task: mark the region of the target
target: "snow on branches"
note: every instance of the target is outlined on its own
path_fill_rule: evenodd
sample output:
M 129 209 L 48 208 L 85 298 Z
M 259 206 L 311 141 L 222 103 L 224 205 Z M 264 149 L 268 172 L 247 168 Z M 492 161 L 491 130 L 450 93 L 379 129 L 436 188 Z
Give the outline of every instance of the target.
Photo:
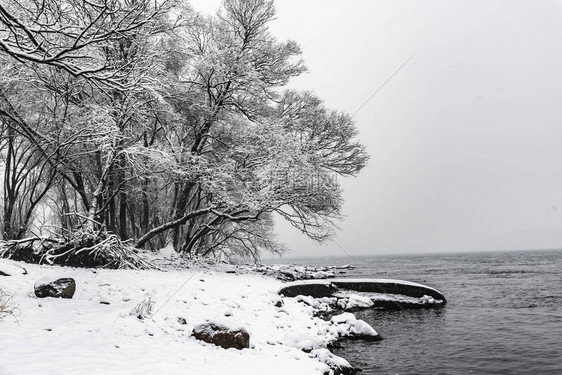
M 272 0 L 225 0 L 217 16 L 203 17 L 173 0 L 124 2 L 119 0 L 98 2 L 69 0 L 55 2 L 7 0 L 0 7 L 0 55 L 2 72 L 0 94 L 1 147 L 15 137 L 38 162 L 27 166 L 11 163 L 14 175 L 32 167 L 41 179 L 32 180 L 41 187 L 31 212 L 44 212 L 43 224 L 58 228 L 57 236 L 72 232 L 107 233 L 122 241 L 132 240 L 136 247 L 158 248 L 170 243 L 178 251 L 194 255 L 237 254 L 258 259 L 261 250 L 280 252 L 284 249 L 276 241 L 272 218 L 281 217 L 318 242 L 329 239 L 340 215 L 342 201 L 339 178 L 357 175 L 369 159 L 364 146 L 357 141 L 357 132 L 351 116 L 325 108 L 321 99 L 310 93 L 284 89 L 290 79 L 306 71 L 297 42 L 276 40 L 267 27 L 276 14 Z M 41 230 L 39 223 L 30 221 L 9 240 L 22 238 L 34 228 Z M 14 200 L 25 193 L 15 190 Z

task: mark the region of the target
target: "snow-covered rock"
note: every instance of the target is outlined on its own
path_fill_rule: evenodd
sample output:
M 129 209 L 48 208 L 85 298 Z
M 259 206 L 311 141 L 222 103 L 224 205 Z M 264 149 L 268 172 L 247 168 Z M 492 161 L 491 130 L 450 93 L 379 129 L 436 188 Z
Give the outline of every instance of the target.
M 233 348 L 241 350 L 250 346 L 250 337 L 247 331 L 242 328 L 232 328 L 220 323 L 208 322 L 193 327 L 192 336 L 199 340 L 219 346 L 225 349 Z
M 339 335 L 339 336 L 346 337 L 357 338 L 374 341 L 382 340 L 382 338 L 375 329 L 372 328 L 369 324 L 362 320 L 358 320 L 353 313 L 345 312 L 343 313 L 332 317 L 331 322 L 335 327 Z
M 347 312 L 345 312 L 338 315 L 336 315 L 331 318 L 331 322 L 337 324 L 347 324 L 355 322 L 357 320 L 354 314 Z
M 315 312 L 328 312 L 332 310 L 330 306 L 330 303 L 326 302 L 322 299 L 319 299 L 308 296 L 307 296 L 300 295 L 296 297 L 296 301 L 304 303 L 312 307 L 317 311 Z
M 312 351 L 313 350 L 315 345 L 314 346 L 313 340 L 309 339 L 305 339 L 297 343 L 296 346 L 298 349 L 303 350 L 303 351 L 308 353 Z
M 369 324 L 362 320 L 357 320 L 351 327 L 349 332 L 353 336 L 357 338 L 372 339 L 379 340 L 381 338 L 377 331 L 372 328 Z
M 427 304 L 431 305 L 440 304 L 444 301 L 440 300 L 437 300 L 430 296 L 426 295 L 424 295 L 417 301 L 421 304 Z
M 358 309 L 369 308 L 374 306 L 374 302 L 368 297 L 355 294 L 352 294 L 347 297 L 338 300 L 338 306 L 345 310 Z
M 335 278 L 335 273 L 327 267 L 307 267 L 288 265 L 259 265 L 254 268 L 254 271 L 286 281 L 306 280 L 313 279 L 320 279 Z
M 337 289 L 334 285 L 328 282 L 324 282 L 320 282 L 310 283 L 302 282 L 286 284 L 280 291 L 279 293 L 287 297 L 295 297 L 299 295 L 303 295 L 310 296 L 316 298 L 330 297 Z
M 357 370 L 352 367 L 347 360 L 331 353 L 328 349 L 323 348 L 314 350 L 311 353 L 316 359 L 328 365 L 332 371 L 333 375 L 353 375 L 357 373 Z
M 310 277 L 313 279 L 324 279 L 331 278 L 335 277 L 335 276 L 334 272 L 330 271 L 316 271 L 310 273 Z
M 349 294 L 353 292 L 353 294 L 360 293 L 362 297 L 371 297 L 366 294 L 385 296 L 382 300 L 383 303 L 379 305 L 376 301 L 371 298 L 377 307 L 388 307 L 392 308 L 392 302 L 396 302 L 400 306 L 399 299 L 404 297 L 411 300 L 405 302 L 404 307 L 413 307 L 418 308 L 424 304 L 419 303 L 419 299 L 428 296 L 432 297 L 442 305 L 446 304 L 445 296 L 440 292 L 434 288 L 413 282 L 403 280 L 385 279 L 355 279 L 337 278 L 328 280 L 305 280 L 295 281 L 287 284 L 281 289 L 279 293 L 287 297 L 294 297 L 298 295 L 309 295 L 316 298 L 337 296 L 341 298 L 345 297 L 349 298 Z M 397 296 L 396 300 L 391 296 Z
M 72 298 L 75 292 L 76 288 L 76 284 L 74 279 L 70 278 L 55 278 L 45 277 L 38 280 L 34 285 L 35 295 L 39 298 L 51 297 L 58 298 Z
M 338 267 L 336 268 L 341 269 L 347 269 L 352 270 L 356 268 L 353 265 L 347 264 L 346 265 Z

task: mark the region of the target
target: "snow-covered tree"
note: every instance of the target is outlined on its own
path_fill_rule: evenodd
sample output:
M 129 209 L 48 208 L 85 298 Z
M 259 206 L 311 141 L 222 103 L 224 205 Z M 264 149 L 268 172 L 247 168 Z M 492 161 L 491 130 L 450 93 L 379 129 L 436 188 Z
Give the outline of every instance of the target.
M 225 0 L 216 16 L 202 17 L 176 1 L 105 1 L 101 3 L 64 0 L 59 7 L 34 0 L 8 1 L 0 7 L 0 59 L 4 71 L 9 72 L 0 91 L 0 119 L 51 173 L 50 184 L 43 183 L 44 201 L 52 202 L 64 230 L 104 231 L 118 234 L 123 240 L 132 239 L 137 247 L 159 247 L 170 241 L 179 252 L 204 255 L 234 253 L 257 258 L 262 249 L 281 253 L 282 247 L 274 240 L 273 217 L 280 216 L 312 238 L 321 241 L 330 237 L 341 210 L 341 193 L 337 177 L 355 176 L 365 165 L 369 156 L 357 139 L 357 132 L 350 115 L 326 109 L 321 100 L 310 93 L 286 90 L 289 80 L 306 71 L 297 42 L 277 40 L 267 28 L 276 15 L 272 0 Z M 22 89 L 29 93 L 21 100 Z

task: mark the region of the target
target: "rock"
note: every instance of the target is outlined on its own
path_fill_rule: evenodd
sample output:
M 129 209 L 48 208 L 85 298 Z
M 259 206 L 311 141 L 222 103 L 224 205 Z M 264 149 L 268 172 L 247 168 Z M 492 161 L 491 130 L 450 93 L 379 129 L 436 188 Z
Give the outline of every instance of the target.
M 357 320 L 354 314 L 347 312 L 345 312 L 338 315 L 335 315 L 330 318 L 331 322 L 335 324 L 349 324 L 353 323 Z
M 356 268 L 352 265 L 349 264 L 342 266 L 336 268 L 343 269 L 347 269 L 352 270 Z
M 329 366 L 329 367 L 334 375 L 355 375 L 358 370 L 352 367 L 347 360 L 333 354 L 327 349 L 317 349 L 312 351 L 313 356 L 319 361 L 324 363 Z
M 419 303 L 422 304 L 427 304 L 434 305 L 438 302 L 432 297 L 427 295 L 424 295 L 419 299 Z
M 76 288 L 76 284 L 73 278 L 60 278 L 56 279 L 48 278 L 42 278 L 35 283 L 34 287 L 35 291 L 35 295 L 39 298 L 51 297 L 58 298 L 72 298 L 75 292 Z
M 361 339 L 369 341 L 378 341 L 383 340 L 383 337 L 367 323 L 362 320 L 357 320 L 350 329 L 350 333 L 354 339 Z
M 310 278 L 315 279 L 321 279 L 334 278 L 335 276 L 334 272 L 330 271 L 318 271 L 310 273 Z
M 291 281 L 313 279 L 323 279 L 335 277 L 335 273 L 327 267 L 323 267 L 319 268 L 315 267 L 308 267 L 284 265 L 278 265 L 268 266 L 260 265 L 253 269 L 254 271 L 277 278 L 283 281 Z
M 341 337 L 346 337 L 352 339 L 361 339 L 369 341 L 378 341 L 383 340 L 382 336 L 366 322 L 362 320 L 358 320 L 352 313 L 346 312 L 331 317 L 331 323 L 335 326 L 338 333 Z
M 274 306 L 278 308 L 280 308 L 284 306 L 284 303 L 282 299 L 280 299 L 276 301 Z
M 332 309 L 329 302 L 323 302 L 327 299 L 325 298 L 314 298 L 310 296 L 300 295 L 296 297 L 296 300 L 314 308 L 317 312 L 327 312 L 332 310 Z
M 281 269 L 280 273 L 284 278 L 284 280 L 293 281 L 298 279 L 295 275 L 294 273 L 287 271 L 282 271 Z
M 374 306 L 374 302 L 369 297 L 352 294 L 347 297 L 338 301 L 338 305 L 345 310 L 352 310 L 369 308 Z
M 304 340 L 303 340 L 297 343 L 296 347 L 306 353 L 311 353 L 314 348 L 314 346 L 312 340 L 308 339 Z
M 443 305 L 447 302 L 445 297 L 442 293 L 435 289 L 422 284 L 400 280 L 384 279 L 336 279 L 331 281 L 337 288 L 352 290 L 358 292 L 378 293 L 387 294 L 396 294 L 408 296 L 410 297 L 421 298 L 427 295 L 437 300 L 442 301 Z
M 286 286 L 280 290 L 279 294 L 283 295 L 286 297 L 295 297 L 299 295 L 310 296 L 316 298 L 331 297 L 337 289 L 332 283 L 300 283 Z
M 247 331 L 243 329 L 234 329 L 215 323 L 208 322 L 194 327 L 192 334 L 196 339 L 219 346 L 225 349 L 232 348 L 238 349 L 249 348 L 250 337 Z
M 333 373 L 335 375 L 355 375 L 357 374 L 359 370 L 354 368 L 350 365 L 348 366 L 340 366 L 333 368 L 332 367 Z
M 420 284 L 408 281 L 387 279 L 342 279 L 330 279 L 330 282 L 310 280 L 304 281 L 297 281 L 284 286 L 278 293 L 287 297 L 295 297 L 299 295 L 307 295 L 315 298 L 332 297 L 337 292 L 355 291 L 356 292 L 374 294 L 393 295 L 405 297 L 412 297 L 411 301 L 388 300 L 388 299 L 373 301 L 374 305 L 368 306 L 355 306 L 363 308 L 368 307 L 395 309 L 409 308 L 436 307 L 444 306 L 447 302 L 443 294 L 436 289 Z M 346 300 L 345 305 L 340 307 L 348 309 Z M 361 302 L 357 300 L 353 302 Z

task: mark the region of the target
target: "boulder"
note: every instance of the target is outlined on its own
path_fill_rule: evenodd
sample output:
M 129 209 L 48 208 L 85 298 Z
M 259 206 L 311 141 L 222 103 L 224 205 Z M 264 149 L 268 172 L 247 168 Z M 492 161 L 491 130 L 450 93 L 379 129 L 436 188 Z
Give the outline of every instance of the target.
M 355 294 L 351 294 L 345 298 L 339 299 L 338 302 L 338 306 L 345 310 L 355 310 L 369 308 L 374 306 L 374 302 L 368 297 Z
M 327 349 L 317 349 L 312 351 L 313 357 L 319 361 L 326 364 L 330 368 L 330 372 L 325 372 L 325 374 L 342 375 L 353 375 L 357 374 L 358 370 L 352 367 L 347 360 L 333 354 Z
M 357 320 L 353 325 L 350 330 L 351 337 L 357 339 L 362 339 L 368 341 L 378 341 L 383 340 L 383 337 L 366 322 L 362 320 Z
M 72 298 L 75 292 L 76 288 L 76 284 L 74 279 L 70 278 L 42 278 L 35 283 L 34 287 L 35 291 L 35 295 L 39 298 L 51 297 L 58 298 Z
M 242 328 L 237 329 L 233 329 L 217 323 L 204 323 L 194 327 L 192 334 L 192 336 L 199 340 L 219 346 L 225 349 L 232 348 L 238 349 L 249 348 L 250 337 L 247 331 Z
M 286 286 L 280 290 L 279 294 L 280 294 L 286 297 L 295 297 L 299 295 L 310 296 L 314 298 L 331 297 L 337 289 L 332 283 L 318 282 L 320 283 L 297 283 Z
M 382 336 L 366 322 L 362 320 L 358 320 L 352 313 L 346 312 L 331 317 L 331 323 L 335 326 L 337 331 L 340 336 L 352 339 L 360 339 L 368 341 L 378 341 L 383 340 Z

